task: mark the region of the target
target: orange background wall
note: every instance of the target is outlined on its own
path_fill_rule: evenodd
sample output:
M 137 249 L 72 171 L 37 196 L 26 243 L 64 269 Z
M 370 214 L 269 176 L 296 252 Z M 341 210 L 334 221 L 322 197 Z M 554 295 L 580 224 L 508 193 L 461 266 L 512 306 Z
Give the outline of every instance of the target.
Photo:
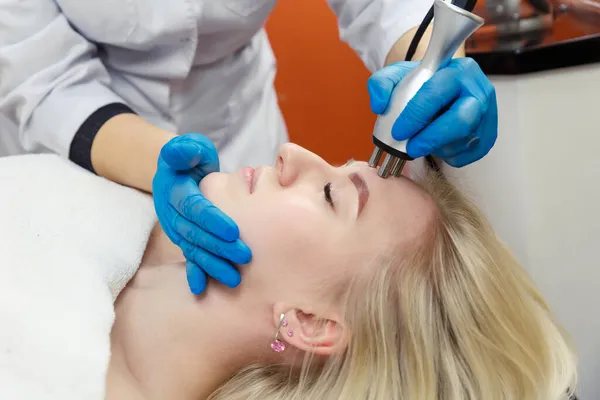
M 290 140 L 315 152 L 331 163 L 340 164 L 351 158 L 367 160 L 373 148 L 371 137 L 375 116 L 370 110 L 366 83 L 370 74 L 356 54 L 345 43 L 340 41 L 335 16 L 324 0 L 279 0 L 267 24 L 267 29 L 278 63 L 276 86 L 281 107 L 289 130 Z

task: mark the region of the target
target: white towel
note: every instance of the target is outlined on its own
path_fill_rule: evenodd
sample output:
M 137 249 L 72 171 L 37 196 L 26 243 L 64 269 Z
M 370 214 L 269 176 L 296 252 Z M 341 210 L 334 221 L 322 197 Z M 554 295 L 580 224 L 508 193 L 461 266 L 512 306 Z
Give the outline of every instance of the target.
M 103 400 L 105 391 L 105 375 L 110 357 L 110 332 L 114 319 L 113 301 L 139 267 L 151 230 L 156 221 L 151 197 L 138 191 L 121 186 L 94 175 L 55 155 L 27 155 L 0 158 L 0 399 Z

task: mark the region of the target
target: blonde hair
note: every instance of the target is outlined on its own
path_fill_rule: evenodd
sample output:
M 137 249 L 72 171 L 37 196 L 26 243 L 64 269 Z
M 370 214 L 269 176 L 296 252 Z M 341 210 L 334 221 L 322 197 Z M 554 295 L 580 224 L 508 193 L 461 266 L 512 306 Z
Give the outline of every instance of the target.
M 447 181 L 436 175 L 430 175 L 419 182 L 436 201 L 439 211 L 430 233 L 411 254 L 380 261 L 367 277 L 350 286 L 346 294 L 344 322 L 352 338 L 344 354 L 330 357 L 322 364 L 314 362 L 307 356 L 300 370 L 280 365 L 251 365 L 239 372 L 210 396 L 210 400 L 363 400 L 548 400 L 569 399 L 576 384 L 576 358 L 568 336 L 554 318 L 549 308 L 525 271 L 498 239 L 477 207 Z

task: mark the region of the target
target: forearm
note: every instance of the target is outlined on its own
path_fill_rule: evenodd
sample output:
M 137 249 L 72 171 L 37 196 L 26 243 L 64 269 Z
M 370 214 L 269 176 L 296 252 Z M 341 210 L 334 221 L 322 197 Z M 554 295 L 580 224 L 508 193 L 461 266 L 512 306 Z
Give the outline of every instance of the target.
M 387 65 L 404 60 L 411 42 L 418 28 L 419 27 L 414 27 L 405 34 L 399 39 L 396 42 L 388 54 L 385 63 Z M 431 37 L 432 29 L 432 25 L 430 25 L 424 33 L 419 43 L 412 60 L 421 60 L 424 55 Z M 465 57 L 465 52 L 464 43 L 463 43 L 453 57 Z
M 91 159 L 94 170 L 97 174 L 117 183 L 142 190 L 148 192 L 152 192 L 152 180 L 156 171 L 158 157 L 161 149 L 175 134 L 152 125 L 135 114 L 119 114 L 106 122 L 99 130 L 93 142 L 91 150 Z

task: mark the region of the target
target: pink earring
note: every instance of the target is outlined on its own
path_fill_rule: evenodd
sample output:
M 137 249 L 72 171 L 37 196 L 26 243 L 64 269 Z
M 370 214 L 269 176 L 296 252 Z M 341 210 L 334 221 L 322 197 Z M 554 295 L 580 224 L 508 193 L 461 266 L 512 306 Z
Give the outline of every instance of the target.
M 282 326 L 287 326 L 287 322 L 285 319 L 285 315 L 281 313 L 280 318 L 279 325 L 278 325 L 274 340 L 271 342 L 270 346 L 272 350 L 278 353 L 283 352 L 286 348 L 286 344 L 279 340 L 279 332 Z

